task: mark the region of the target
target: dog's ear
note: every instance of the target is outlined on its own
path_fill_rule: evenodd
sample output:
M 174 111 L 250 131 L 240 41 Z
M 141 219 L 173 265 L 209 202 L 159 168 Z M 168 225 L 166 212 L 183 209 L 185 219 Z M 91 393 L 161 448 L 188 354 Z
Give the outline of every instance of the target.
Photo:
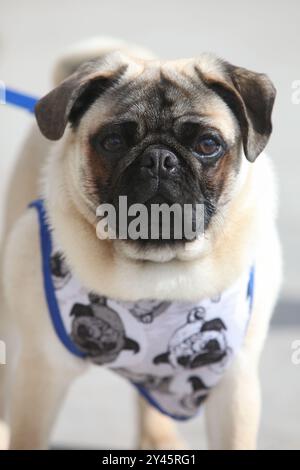
M 132 350 L 134 353 L 134 354 L 138 353 L 140 349 L 139 344 L 135 341 L 129 338 L 125 337 L 124 340 L 124 349 L 128 350 Z
M 209 387 L 206 386 L 200 377 L 196 376 L 191 376 L 188 378 L 188 382 L 190 382 L 192 386 L 194 392 L 196 391 L 203 390 L 207 390 Z
M 35 107 L 35 114 L 38 125 L 43 135 L 51 140 L 57 140 L 61 138 L 68 122 L 76 124 L 84 112 L 93 102 L 96 98 L 108 88 L 115 84 L 127 68 L 126 64 L 116 64 L 106 69 L 102 67 L 97 69 L 97 62 L 93 61 L 83 65 L 76 72 L 71 75 L 58 86 L 38 101 Z
M 77 303 L 72 307 L 70 314 L 70 316 L 73 316 L 77 318 L 82 317 L 92 317 L 94 316 L 93 311 L 90 306 Z
M 155 364 L 168 363 L 169 361 L 169 352 L 165 352 L 167 353 L 163 353 L 157 356 L 153 359 L 153 363 Z
M 208 74 L 202 73 L 200 68 L 197 67 L 197 71 L 203 81 L 225 101 L 236 117 L 239 123 L 241 131 L 244 151 L 245 155 L 249 161 L 253 162 L 266 146 L 272 131 L 272 125 L 271 118 L 276 92 L 275 87 L 267 75 L 260 73 L 253 72 L 244 68 L 235 66 L 226 62 L 221 62 L 222 74 Z
M 208 331 L 220 331 L 228 329 L 226 327 L 226 326 L 223 321 L 219 318 L 215 318 L 204 323 L 201 329 L 201 332 Z

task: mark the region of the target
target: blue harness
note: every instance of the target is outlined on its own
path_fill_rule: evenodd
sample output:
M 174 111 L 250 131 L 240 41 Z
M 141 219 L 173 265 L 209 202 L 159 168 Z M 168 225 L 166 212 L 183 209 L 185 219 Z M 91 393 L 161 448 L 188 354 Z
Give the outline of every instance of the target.
M 0 102 L 5 105 L 5 104 L 9 104 L 26 110 L 30 112 L 30 113 L 34 113 L 34 109 L 35 105 L 38 100 L 38 98 L 27 94 L 21 93 L 11 88 L 4 87 L 1 88 L 2 94 L 0 91 L 1 98 Z

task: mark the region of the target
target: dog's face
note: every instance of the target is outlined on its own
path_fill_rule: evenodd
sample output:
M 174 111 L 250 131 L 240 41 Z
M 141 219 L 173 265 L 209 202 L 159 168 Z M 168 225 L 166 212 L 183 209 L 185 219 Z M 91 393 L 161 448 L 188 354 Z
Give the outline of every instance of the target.
M 64 287 L 69 281 L 71 277 L 71 274 L 62 255 L 58 252 L 56 251 L 51 257 L 50 263 L 51 267 L 51 272 L 55 289 L 60 289 Z
M 59 86 L 40 101 L 36 108 L 37 121 L 44 135 L 56 141 L 63 135 L 67 122 L 71 124 L 72 139 L 73 179 L 78 193 L 89 210 L 95 210 L 102 203 L 110 203 L 118 210 L 119 196 L 127 196 L 128 206 L 135 203 L 142 203 L 149 207 L 154 203 L 178 204 L 182 207 L 186 204 L 204 204 L 204 227 L 207 233 L 220 223 L 220 216 L 235 193 L 239 177 L 243 151 L 249 161 L 253 162 L 265 146 L 271 132 L 271 115 L 275 94 L 273 85 L 266 76 L 239 68 L 207 55 L 196 59 L 166 62 L 136 60 L 114 53 L 104 58 L 85 64 Z M 148 252 L 159 250 L 170 254 L 186 243 L 185 238 L 174 240 L 171 233 L 171 239 L 145 240 L 118 240 L 114 242 L 129 256 L 152 259 Z M 191 216 L 194 223 L 194 211 Z
M 226 335 L 224 333 L 226 326 L 220 318 L 216 318 L 206 321 L 204 319 L 205 310 L 200 307 L 196 307 L 188 315 L 187 323 L 178 329 L 173 335 L 169 344 L 167 352 L 160 354 L 154 358 L 154 364 L 169 363 L 174 367 L 182 367 L 188 369 L 193 369 L 208 365 L 219 364 L 221 369 L 225 366 L 230 354 L 230 348 L 228 348 Z
M 77 303 L 73 307 L 70 313 L 72 320 L 72 326 L 71 335 L 77 347 L 94 361 L 99 364 L 109 363 L 116 360 L 119 354 L 124 350 L 130 350 L 136 353 L 139 351 L 139 344 L 125 335 L 125 330 L 121 319 L 117 312 L 107 306 L 105 297 L 100 297 L 96 295 L 89 294 L 90 304 L 86 305 Z

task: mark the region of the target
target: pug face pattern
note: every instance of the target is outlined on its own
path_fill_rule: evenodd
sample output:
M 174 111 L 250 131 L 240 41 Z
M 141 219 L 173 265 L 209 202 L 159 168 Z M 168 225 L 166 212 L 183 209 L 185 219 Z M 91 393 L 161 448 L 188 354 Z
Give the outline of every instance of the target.
M 190 417 L 196 415 L 208 395 L 210 390 L 221 378 L 234 353 L 242 342 L 249 317 L 249 283 L 244 283 L 244 294 L 239 321 L 235 321 L 236 316 L 231 314 L 237 306 L 240 289 L 234 289 L 195 304 L 153 300 L 140 300 L 135 302 L 121 301 L 94 294 L 84 290 L 69 270 L 63 257 L 57 252 L 51 257 L 51 275 L 62 318 L 65 320 L 65 329 L 74 344 L 85 358 L 99 365 L 106 365 L 116 373 L 130 381 L 162 411 L 176 418 Z M 64 302 L 67 297 L 73 301 Z
M 223 374 L 243 342 L 249 320 L 253 295 L 253 273 L 246 272 L 233 286 L 221 293 L 197 302 L 175 302 L 153 299 L 139 299 L 135 301 L 123 301 L 92 293 L 84 287 L 68 266 L 66 260 L 56 248 L 51 253 L 43 252 L 43 256 L 48 256 L 49 273 L 44 273 L 51 288 L 46 293 L 49 309 L 55 330 L 62 341 L 71 352 L 98 365 L 106 366 L 119 375 L 134 384 L 142 394 L 147 399 L 161 411 L 174 418 L 185 419 L 196 415 L 202 407 L 211 390 L 222 378 Z
M 125 302 L 129 312 L 139 321 L 145 324 L 152 323 L 156 317 L 164 312 L 172 304 L 169 302 L 164 302 L 153 300 L 143 300 L 145 301 L 129 302 Z
M 55 289 L 62 289 L 68 282 L 71 278 L 71 273 L 68 268 L 65 260 L 61 253 L 57 251 L 51 256 L 50 263 L 53 282 Z
M 230 353 L 230 349 L 227 343 L 226 330 L 226 326 L 221 318 L 215 318 L 205 321 L 205 311 L 204 307 L 199 306 L 192 309 L 188 314 L 187 319 L 187 323 L 180 327 L 173 335 L 170 340 L 167 351 L 155 357 L 153 362 L 156 364 L 167 362 L 175 368 L 181 367 L 188 369 L 194 369 L 205 366 L 209 366 L 218 363 L 225 366 Z
M 123 323 L 118 313 L 109 307 L 106 302 L 106 298 L 92 294 L 89 294 L 90 305 L 76 303 L 71 310 L 70 315 L 73 319 L 72 324 L 71 337 L 78 348 L 89 358 L 99 365 L 113 362 L 118 356 L 122 350 L 130 350 L 136 354 L 139 350 L 139 346 L 137 342 L 127 337 Z

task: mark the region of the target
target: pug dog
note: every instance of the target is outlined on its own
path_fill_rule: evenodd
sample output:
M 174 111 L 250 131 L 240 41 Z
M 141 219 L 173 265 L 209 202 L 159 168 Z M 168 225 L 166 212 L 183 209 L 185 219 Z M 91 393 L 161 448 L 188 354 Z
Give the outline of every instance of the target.
M 71 274 L 60 252 L 55 252 L 51 257 L 51 271 L 53 282 L 55 289 L 61 289 L 68 283 L 71 278 Z
M 48 221 L 68 264 L 88 290 L 116 299 L 133 302 L 143 299 L 190 302 L 215 297 L 233 283 L 254 263 L 255 267 L 255 290 L 251 317 L 242 347 L 216 388 L 211 390 L 205 404 L 209 449 L 255 449 L 260 411 L 258 364 L 281 279 L 281 257 L 276 225 L 276 189 L 271 161 L 264 151 L 272 130 L 271 118 L 276 89 L 268 77 L 205 53 L 191 59 L 161 60 L 146 50 L 120 42 L 95 39 L 68 51 L 57 63 L 54 74 L 54 89 L 41 99 L 36 106 L 36 118 L 38 126 L 34 125 L 17 161 L 8 190 L 2 262 L 0 333 L 7 345 L 9 362 L 0 371 L 0 434 L 4 448 L 10 440 L 10 449 L 47 449 L 52 425 L 70 384 L 89 367 L 88 363 L 72 355 L 62 345 L 52 327 L 45 298 L 41 264 L 39 225 L 36 211 L 26 207 L 33 200 L 42 196 L 46 208 Z M 155 203 L 202 205 L 204 209 L 204 235 L 188 239 L 112 239 L 101 240 L 96 236 L 97 206 L 106 202 L 117 208 L 119 196 L 126 196 L 130 204 L 142 203 L 150 206 Z M 185 445 L 176 431 L 172 421 L 144 403 L 141 407 L 141 444 L 153 448 L 181 448 Z
M 201 309 L 198 307 L 189 312 L 187 322 L 175 332 L 171 339 L 168 347 L 168 351 L 157 356 L 153 359 L 154 364 L 169 363 L 174 367 L 182 367 L 188 369 L 193 369 L 207 365 L 213 365 L 217 363 L 224 367 L 230 353 L 230 349 L 227 344 L 227 340 L 224 331 L 227 328 L 221 318 L 216 318 L 206 321 L 204 319 L 204 308 Z M 196 334 L 195 331 L 195 323 L 196 325 Z
M 89 295 L 90 305 L 76 303 L 69 314 L 73 317 L 71 336 L 75 344 L 81 351 L 89 356 L 94 363 L 101 364 L 109 363 L 115 360 L 122 350 L 130 350 L 136 353 L 140 350 L 137 342 L 125 336 L 125 329 L 119 314 L 108 306 L 105 298 L 92 294 Z
M 141 302 L 126 302 L 126 306 L 131 314 L 139 321 L 145 324 L 149 324 L 153 322 L 155 318 L 164 312 L 169 306 L 171 302 L 163 302 L 152 300 L 149 300 Z

